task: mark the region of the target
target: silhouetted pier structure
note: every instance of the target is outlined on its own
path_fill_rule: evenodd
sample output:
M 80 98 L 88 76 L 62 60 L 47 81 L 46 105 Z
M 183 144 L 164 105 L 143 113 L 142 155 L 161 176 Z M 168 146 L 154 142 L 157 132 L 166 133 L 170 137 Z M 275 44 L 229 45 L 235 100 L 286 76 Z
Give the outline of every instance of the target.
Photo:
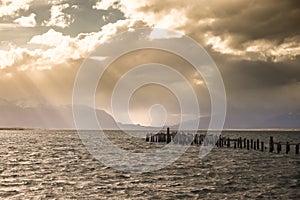
M 274 143 L 273 136 L 270 136 L 269 142 L 269 146 L 267 147 L 264 142 L 259 139 L 251 139 L 239 137 L 237 138 L 224 137 L 220 136 L 218 137 L 213 134 L 200 134 L 182 133 L 184 132 L 177 133 L 176 131 L 171 133 L 169 128 L 167 128 L 167 131 L 158 133 L 157 134 L 147 133 L 146 138 L 146 142 L 159 143 L 168 143 L 172 142 L 179 145 L 187 145 L 189 144 L 194 145 L 215 146 L 221 148 L 246 149 L 248 150 L 265 151 L 269 150 L 270 154 L 271 153 L 275 152 L 280 153 L 284 147 L 286 155 L 291 151 L 291 147 L 295 149 L 295 154 L 299 154 L 299 149 L 300 143 L 284 142 L 279 141 Z

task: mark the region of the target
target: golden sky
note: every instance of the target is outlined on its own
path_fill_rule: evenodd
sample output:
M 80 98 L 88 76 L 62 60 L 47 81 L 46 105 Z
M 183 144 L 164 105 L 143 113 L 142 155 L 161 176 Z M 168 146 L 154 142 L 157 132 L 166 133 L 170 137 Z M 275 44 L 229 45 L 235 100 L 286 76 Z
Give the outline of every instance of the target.
M 172 0 L 146 0 L 142 1 L 122 0 L 111 1 L 103 0 L 0 0 L 0 106 L 3 111 L 0 116 L 0 126 L 14 126 L 69 127 L 73 126 L 69 107 L 72 103 L 72 94 L 74 82 L 79 68 L 87 56 L 99 45 L 122 32 L 142 27 L 161 28 L 175 30 L 192 38 L 205 48 L 217 65 L 223 78 L 227 95 L 228 111 L 228 127 L 259 127 L 272 122 L 284 127 L 295 126 L 280 123 L 284 115 L 299 123 L 300 115 L 300 44 L 300 2 L 291 0 L 278 1 L 264 0 L 235 0 L 231 1 L 203 0 L 190 1 Z M 150 62 L 164 63 L 175 68 L 189 78 L 197 94 L 202 110 L 201 116 L 209 116 L 210 106 L 209 95 L 201 77 L 193 72 L 185 61 L 165 52 L 145 50 L 124 55 L 111 66 L 101 88 L 96 91 L 97 108 L 112 114 L 108 100 L 111 89 L 123 73 L 135 65 Z M 155 103 L 164 104 L 169 114 L 167 124 L 175 124 L 178 117 L 178 102 L 174 101 L 171 93 L 160 87 L 151 86 L 142 88 L 136 92 L 130 106 L 134 122 L 146 125 L 156 125 L 160 122 L 151 122 L 149 115 L 142 115 Z M 58 124 L 47 123 L 56 116 L 62 121 Z M 177 82 L 170 77 L 170 82 Z

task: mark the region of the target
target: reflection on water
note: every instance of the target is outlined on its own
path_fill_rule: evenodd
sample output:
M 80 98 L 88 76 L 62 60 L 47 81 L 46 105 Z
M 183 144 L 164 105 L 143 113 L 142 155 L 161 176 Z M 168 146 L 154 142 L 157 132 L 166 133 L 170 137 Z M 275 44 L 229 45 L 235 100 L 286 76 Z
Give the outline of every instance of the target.
M 104 165 L 92 157 L 84 147 L 75 131 L 0 131 L 1 150 L 0 159 L 0 198 L 13 199 L 72 199 L 102 199 L 106 198 L 121 199 L 148 199 L 153 198 L 172 199 L 177 198 L 200 199 L 224 199 L 257 198 L 300 199 L 300 155 L 290 154 L 270 154 L 266 152 L 250 151 L 243 149 L 220 149 L 216 148 L 207 156 L 203 159 L 198 159 L 199 147 L 193 146 L 178 160 L 170 166 L 155 172 L 140 174 L 134 174 L 119 172 Z M 148 152 L 162 147 L 162 144 L 153 144 L 144 142 L 142 138 L 129 138 L 117 132 L 111 131 L 108 136 L 116 144 L 122 148 L 134 152 Z M 269 136 L 273 135 L 275 140 L 300 142 L 300 133 L 286 132 L 227 132 L 223 134 L 232 137 L 238 136 L 263 140 L 267 145 Z

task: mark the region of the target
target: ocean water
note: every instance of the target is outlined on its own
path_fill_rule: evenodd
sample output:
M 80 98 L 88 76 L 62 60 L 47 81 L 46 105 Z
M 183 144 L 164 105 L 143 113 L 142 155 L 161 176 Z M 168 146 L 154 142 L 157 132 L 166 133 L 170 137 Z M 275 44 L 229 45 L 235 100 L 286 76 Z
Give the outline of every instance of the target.
M 283 152 L 280 154 L 242 149 L 215 148 L 203 159 L 199 159 L 199 146 L 191 146 L 176 162 L 158 171 L 139 174 L 118 171 L 103 164 L 91 156 L 82 143 L 75 131 L 55 131 L 37 130 L 7 131 L 1 130 L 0 135 L 0 199 L 300 199 L 300 155 L 295 155 L 293 146 L 289 155 Z M 300 132 L 260 131 L 228 131 L 221 134 L 225 136 L 236 137 L 258 138 L 268 144 L 269 136 L 273 136 L 275 141 L 300 142 Z M 143 138 L 131 138 L 119 132 L 109 131 L 108 136 L 115 144 L 124 149 L 134 152 L 141 152 L 150 151 L 161 148 L 164 144 L 146 143 Z

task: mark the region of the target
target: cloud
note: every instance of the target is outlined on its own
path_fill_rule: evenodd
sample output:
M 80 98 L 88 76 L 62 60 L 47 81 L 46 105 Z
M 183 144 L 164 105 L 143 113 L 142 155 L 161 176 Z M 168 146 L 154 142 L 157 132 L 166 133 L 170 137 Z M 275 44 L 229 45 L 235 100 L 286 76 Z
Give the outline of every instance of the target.
M 22 47 L 11 46 L 9 50 L 0 50 L 0 55 L 2 59 L 0 61 L 0 69 L 11 68 L 22 71 L 29 70 L 36 70 L 50 69 L 58 64 L 67 63 L 78 60 L 83 59 L 99 45 L 111 37 L 120 32 L 122 32 L 131 28 L 139 26 L 139 22 L 135 22 L 131 20 L 120 20 L 115 23 L 110 23 L 102 27 L 101 31 L 97 32 L 86 33 L 78 34 L 75 38 L 68 35 L 64 35 L 60 32 L 50 29 L 44 34 L 33 36 L 28 43 L 30 45 L 34 45 L 37 47 L 33 50 Z
M 25 11 L 29 9 L 30 5 L 30 2 L 31 4 L 33 0 L 1 0 L 0 5 L 0 17 L 7 16 L 16 16 L 21 10 L 25 10 Z
M 288 60 L 295 59 L 297 55 L 300 55 L 300 41 L 300 37 L 298 36 L 293 36 L 295 37 L 291 37 L 283 39 L 282 43 L 278 45 L 273 41 L 262 39 L 256 40 L 245 44 L 246 52 L 247 54 L 254 53 L 259 58 L 266 61 L 270 59 L 275 62 L 283 61 L 287 59 Z
M 59 32 L 57 32 L 51 29 L 49 31 L 43 34 L 32 37 L 28 44 L 33 45 L 37 45 L 37 48 L 33 49 L 29 49 L 22 47 L 11 46 L 9 50 L 0 50 L 0 54 L 3 59 L 0 60 L 0 69 L 4 69 L 9 68 L 13 73 L 16 69 L 18 71 L 35 70 L 39 70 L 50 69 L 55 66 L 61 63 L 67 63 L 72 61 L 70 60 L 77 60 L 85 56 L 84 52 L 79 47 L 77 43 L 78 42 L 76 38 L 71 38 L 70 36 L 66 36 Z
M 65 28 L 71 25 L 72 22 L 73 24 L 74 18 L 73 20 L 70 14 L 67 14 L 62 11 L 70 7 L 69 4 L 65 3 L 67 4 L 52 5 L 51 10 L 50 8 L 51 15 L 50 19 L 48 21 L 44 21 L 43 25 L 48 26 L 54 26 L 62 28 Z
M 33 50 L 31 51 L 25 48 L 15 47 L 11 47 L 9 51 L 1 50 L 0 51 L 0 55 L 2 59 L 0 61 L 0 69 L 3 69 L 14 66 L 15 67 L 20 70 L 25 70 L 32 66 L 30 64 L 33 62 L 37 62 L 42 55 L 41 50 Z
M 106 0 L 103 0 L 96 2 L 95 6 L 94 4 L 92 8 L 94 9 L 101 10 L 109 10 L 107 9 L 112 8 L 116 9 L 119 8 L 119 2 L 117 1 Z
M 71 8 L 74 9 L 79 9 L 79 6 L 77 5 L 72 5 Z
M 178 30 L 192 37 L 205 46 L 213 51 L 230 56 L 234 56 L 238 59 L 253 60 L 266 60 L 275 62 L 293 59 L 299 54 L 300 38 L 298 37 L 300 29 L 297 23 L 300 17 L 299 7 L 299 3 L 291 0 L 284 1 L 279 4 L 273 4 L 271 0 L 261 1 L 257 0 L 253 1 L 248 0 L 244 1 L 221 1 L 213 0 L 208 2 L 203 0 L 197 1 L 192 1 L 187 4 L 185 2 L 169 0 L 163 1 L 156 0 L 140 1 L 120 0 L 119 7 L 125 14 L 128 18 L 145 21 L 150 26 Z
M 293 36 L 289 38 L 283 39 L 282 43 L 278 45 L 276 41 L 272 41 L 264 39 L 255 40 L 253 41 L 245 42 L 242 49 L 237 48 L 230 45 L 235 38 L 225 34 L 221 37 L 212 35 L 210 32 L 204 35 L 205 41 L 206 39 L 205 45 L 209 46 L 212 50 L 224 55 L 235 56 L 235 58 L 247 60 L 254 60 L 278 62 L 286 60 L 291 60 L 295 59 L 297 55 L 300 55 L 300 47 L 299 45 L 300 37 L 296 36 Z
M 228 117 L 233 116 L 237 119 L 242 119 L 246 114 L 261 121 L 267 116 L 279 114 L 299 108 L 300 97 L 299 92 L 300 81 L 299 60 L 300 29 L 298 25 L 299 13 L 299 5 L 296 1 L 286 0 L 275 4 L 270 0 L 260 1 L 256 0 L 210 1 L 201 0 L 188 2 L 177 0 L 155 0 L 139 1 L 125 0 L 111 1 L 103 0 L 81 1 L 77 0 L 71 1 L 66 0 L 48 1 L 38 1 L 31 5 L 31 1 L 6 1 L 0 5 L 0 30 L 11 30 L 1 32 L 0 69 L 0 95 L 11 99 L 23 97 L 30 100 L 37 99 L 41 102 L 70 103 L 70 99 L 74 80 L 77 71 L 82 62 L 97 46 L 118 33 L 138 27 L 150 26 L 176 30 L 189 36 L 201 44 L 214 59 L 222 74 L 226 89 L 229 107 Z M 209 97 L 206 93 L 203 98 L 205 85 L 201 78 L 193 76 L 185 64 L 172 57 L 163 57 L 161 53 L 154 55 L 149 52 L 140 52 L 123 59 L 113 65 L 106 77 L 103 92 L 104 96 L 97 94 L 101 103 L 106 102 L 109 91 L 127 67 L 140 63 L 156 61 L 176 67 L 192 81 L 199 92 L 199 96 L 205 108 L 200 110 L 209 113 Z M 152 88 L 144 92 L 150 97 L 144 101 L 142 93 L 136 97 L 150 105 L 157 99 L 155 95 L 163 97 L 163 92 L 158 93 Z M 151 39 L 169 38 L 176 41 L 176 36 L 153 31 Z M 37 27 L 30 29 L 21 26 L 33 26 L 34 22 L 29 19 L 36 19 L 37 23 L 48 27 Z M 145 109 L 142 104 L 137 104 L 138 108 L 135 112 L 143 116 Z M 99 62 L 110 56 L 108 50 L 103 57 L 93 57 Z M 166 102 L 170 108 L 171 113 L 176 113 L 173 104 Z M 142 74 L 142 78 L 151 74 Z M 33 18 L 33 12 L 38 16 Z
M 60 45 L 67 42 L 68 43 L 72 40 L 70 36 L 65 36 L 60 32 L 58 32 L 52 29 L 48 30 L 48 32 L 44 33 L 45 34 L 33 36 L 29 42 L 27 43 L 32 44 L 36 44 L 45 45 L 53 47 Z
M 35 27 L 36 25 L 36 19 L 35 21 L 36 14 L 32 13 L 27 17 L 25 17 L 23 16 L 14 20 L 14 22 L 19 24 L 24 27 Z

